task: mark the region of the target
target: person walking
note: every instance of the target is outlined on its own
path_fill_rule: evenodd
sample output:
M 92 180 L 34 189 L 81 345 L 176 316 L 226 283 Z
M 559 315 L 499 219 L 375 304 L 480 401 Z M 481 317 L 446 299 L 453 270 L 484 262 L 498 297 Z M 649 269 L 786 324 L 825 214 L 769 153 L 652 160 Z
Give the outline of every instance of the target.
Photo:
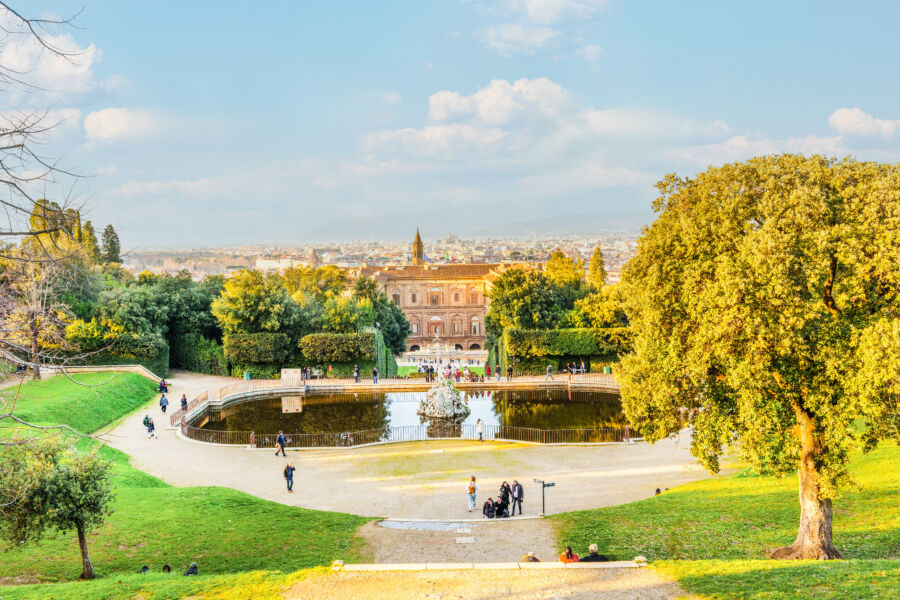
M 518 481 L 514 480 L 511 489 L 512 501 L 510 515 L 515 516 L 516 507 L 518 506 L 520 517 L 523 513 L 522 503 L 524 498 L 524 493 L 522 485 Z
M 145 433 L 148 439 L 150 438 L 150 420 L 149 415 L 145 415 L 144 419 L 143 419 L 142 423 L 145 429 Z
M 293 477 L 295 468 L 290 460 L 286 466 L 285 466 L 283 474 L 286 481 L 288 494 L 293 492 Z
M 476 509 L 477 501 L 477 497 L 478 485 L 476 481 L 476 477 L 472 475 L 466 486 L 466 491 L 468 499 L 468 512 L 472 512 Z
M 169 402 L 165 394 L 162 394 L 162 395 L 159 401 L 159 404 L 161 408 L 162 413 L 165 414 Z
M 360 383 L 360 370 L 358 364 L 356 364 L 354 368 L 354 375 L 355 383 Z
M 546 374 L 545 381 L 549 379 L 549 380 L 553 380 L 554 378 L 552 372 L 552 366 L 548 363 L 546 370 Z
M 500 368 L 499 364 L 495 364 L 495 367 L 496 381 L 499 382 L 501 381 L 502 372 Z
M 512 376 L 513 372 L 513 367 L 510 363 L 507 368 L 507 382 L 511 381 Z
M 372 371 L 373 383 L 373 384 L 377 384 L 378 382 L 378 371 L 377 367 L 373 367 Z
M 476 433 L 477 431 L 479 441 L 483 441 L 484 428 L 484 424 L 482 420 L 482 419 L 479 418 L 476 423 Z
M 148 439 L 151 438 L 156 438 L 158 437 L 156 433 L 155 432 L 155 425 L 152 418 L 149 418 L 148 429 Z
M 282 431 L 279 431 L 278 435 L 276 439 L 276 443 L 279 449 L 276 449 L 275 455 L 278 456 L 280 448 L 281 455 L 286 457 L 285 449 L 286 439 Z
M 181 400 L 180 399 L 181 408 L 182 412 L 186 413 L 187 411 L 188 405 L 188 401 L 186 397 L 186 394 L 183 394 Z
M 490 378 L 491 374 L 491 369 L 490 364 L 486 364 L 485 369 L 485 374 L 487 378 Z

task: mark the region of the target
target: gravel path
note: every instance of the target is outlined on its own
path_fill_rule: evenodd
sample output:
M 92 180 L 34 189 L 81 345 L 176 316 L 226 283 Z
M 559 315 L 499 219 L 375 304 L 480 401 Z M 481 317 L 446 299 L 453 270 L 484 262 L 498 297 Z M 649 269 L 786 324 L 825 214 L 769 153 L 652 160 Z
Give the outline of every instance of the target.
M 285 593 L 285 600 L 310 600 L 356 598 L 371 600 L 419 600 L 423 599 L 446 600 L 456 599 L 475 600 L 493 600 L 499 598 L 514 598 L 518 600 L 549 600 L 554 599 L 577 600 L 669 600 L 683 597 L 685 593 L 678 585 L 663 578 L 652 568 L 624 569 L 527 571 L 430 571 L 371 573 L 333 573 L 308 577 L 295 585 Z
M 542 519 L 492 521 L 481 523 L 420 523 L 374 522 L 368 523 L 359 530 L 359 534 L 366 542 L 372 554 L 370 561 L 378 564 L 420 562 L 517 562 L 528 552 L 533 552 L 543 560 L 554 560 L 558 556 L 554 528 L 550 522 Z
M 146 440 L 141 422 L 145 414 L 150 414 L 160 426 L 169 423 L 154 401 L 125 419 L 105 436 L 110 445 L 131 455 L 133 465 L 174 485 L 214 485 L 235 488 L 269 500 L 315 509 L 340 511 L 367 516 L 426 519 L 463 519 L 481 515 L 467 512 L 464 485 L 470 474 L 479 477 L 479 508 L 488 493 L 496 494 L 501 481 L 517 479 L 525 486 L 525 515 L 540 514 L 540 491 L 531 480 L 538 478 L 557 483 L 547 491 L 547 514 L 625 503 L 652 496 L 655 490 L 706 477 L 688 453 L 688 440 L 597 446 L 536 446 L 512 443 L 443 440 L 345 449 L 288 451 L 288 458 L 276 457 L 271 449 L 217 446 L 179 439 L 173 431 L 158 427 L 159 439 Z M 169 397 L 175 406 L 183 392 L 190 398 L 205 389 L 235 381 L 231 379 L 175 371 Z M 287 494 L 281 474 L 287 459 L 296 465 L 295 494 Z

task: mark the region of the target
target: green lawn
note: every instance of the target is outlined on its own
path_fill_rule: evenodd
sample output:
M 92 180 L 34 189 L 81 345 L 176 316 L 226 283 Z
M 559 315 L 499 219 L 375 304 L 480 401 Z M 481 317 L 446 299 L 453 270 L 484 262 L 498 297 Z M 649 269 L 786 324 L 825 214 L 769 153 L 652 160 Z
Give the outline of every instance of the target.
M 126 415 L 156 396 L 157 384 L 137 374 L 117 372 L 81 373 L 72 375 L 72 380 L 60 374 L 41 381 L 27 381 L 18 393 L 15 414 L 24 420 L 43 425 L 63 423 L 83 433 L 92 433 Z M 8 402 L 16 398 L 17 386 L 0 389 L 0 395 Z
M 134 597 L 143 582 L 153 589 L 141 595 L 146 598 L 170 598 L 175 588 L 188 594 L 220 584 L 231 587 L 235 578 L 183 578 L 180 574 L 195 560 L 204 575 L 231 574 L 262 570 L 288 572 L 328 564 L 335 559 L 358 560 L 361 549 L 355 539 L 355 531 L 368 519 L 340 513 L 314 511 L 278 504 L 230 489 L 213 487 L 175 488 L 129 465 L 127 455 L 106 446 L 100 449 L 100 455 L 113 463 L 114 512 L 103 526 L 89 535 L 90 550 L 99 581 L 52 585 L 0 587 L 0 598 L 117 599 Z M 23 387 L 21 410 L 39 423 L 60 421 L 89 431 L 108 425 L 155 396 L 153 383 L 128 374 L 113 378 L 107 386 L 86 389 L 59 377 L 44 382 L 30 383 Z M 77 541 L 73 533 L 49 535 L 40 543 L 15 547 L 0 554 L 0 583 L 65 581 L 77 579 L 81 569 Z M 280 580 L 278 573 L 252 575 L 274 590 Z M 147 564 L 156 575 L 143 578 L 128 577 Z M 165 577 L 159 572 L 164 564 L 170 564 L 179 577 Z M 83 438 L 77 445 L 88 451 L 96 442 Z M 97 379 L 108 381 L 111 375 L 102 373 Z
M 885 559 L 900 559 L 900 448 L 892 444 L 868 454 L 854 454 L 850 469 L 860 484 L 835 501 L 834 533 L 836 545 L 849 561 L 821 563 L 763 561 L 766 549 L 790 544 L 795 539 L 799 515 L 796 478 L 778 479 L 754 476 L 746 471 L 680 486 L 651 499 L 618 506 L 553 516 L 558 523 L 560 544 L 583 550 L 591 543 L 598 543 L 602 552 L 623 560 L 642 554 L 652 561 L 663 561 L 663 569 L 675 575 L 687 590 L 716 600 L 780 598 L 782 589 L 790 589 L 792 580 L 806 581 L 821 591 L 821 595 L 810 594 L 809 598 L 875 598 L 898 594 L 897 572 L 900 562 Z

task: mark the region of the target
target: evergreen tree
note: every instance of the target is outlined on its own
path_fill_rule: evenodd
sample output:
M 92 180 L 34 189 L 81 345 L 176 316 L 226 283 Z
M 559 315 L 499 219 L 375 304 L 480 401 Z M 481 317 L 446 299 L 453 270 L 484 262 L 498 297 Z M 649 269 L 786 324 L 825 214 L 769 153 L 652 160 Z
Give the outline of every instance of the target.
M 121 250 L 119 238 L 112 225 L 110 224 L 106 226 L 102 235 L 102 258 L 104 263 L 121 263 L 120 250 Z
M 81 242 L 86 252 L 91 259 L 96 262 L 100 262 L 101 256 L 97 238 L 92 223 L 88 220 L 83 223 L 81 230 Z
M 588 282 L 594 289 L 601 289 L 607 282 L 607 274 L 602 253 L 599 247 L 595 247 L 589 263 Z

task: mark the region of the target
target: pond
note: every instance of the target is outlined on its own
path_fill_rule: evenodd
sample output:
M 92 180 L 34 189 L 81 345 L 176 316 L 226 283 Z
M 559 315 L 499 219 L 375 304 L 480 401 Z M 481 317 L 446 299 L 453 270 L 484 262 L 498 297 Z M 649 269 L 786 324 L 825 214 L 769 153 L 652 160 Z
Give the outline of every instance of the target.
M 447 423 L 430 423 L 416 413 L 426 392 L 342 393 L 314 393 L 303 396 L 275 396 L 250 400 L 215 409 L 193 420 L 192 425 L 208 431 L 253 431 L 259 434 L 270 434 L 282 430 L 287 434 L 318 434 L 385 430 L 382 439 L 397 439 L 403 428 L 427 428 L 426 437 L 454 437 L 470 430 L 468 437 L 474 436 L 476 420 L 481 419 L 486 427 L 487 437 L 508 437 L 509 428 L 552 430 L 621 430 L 626 426 L 618 394 L 586 391 L 548 390 L 476 390 L 462 393 L 472 413 L 462 422 L 448 424 L 456 429 L 457 434 L 446 434 Z

